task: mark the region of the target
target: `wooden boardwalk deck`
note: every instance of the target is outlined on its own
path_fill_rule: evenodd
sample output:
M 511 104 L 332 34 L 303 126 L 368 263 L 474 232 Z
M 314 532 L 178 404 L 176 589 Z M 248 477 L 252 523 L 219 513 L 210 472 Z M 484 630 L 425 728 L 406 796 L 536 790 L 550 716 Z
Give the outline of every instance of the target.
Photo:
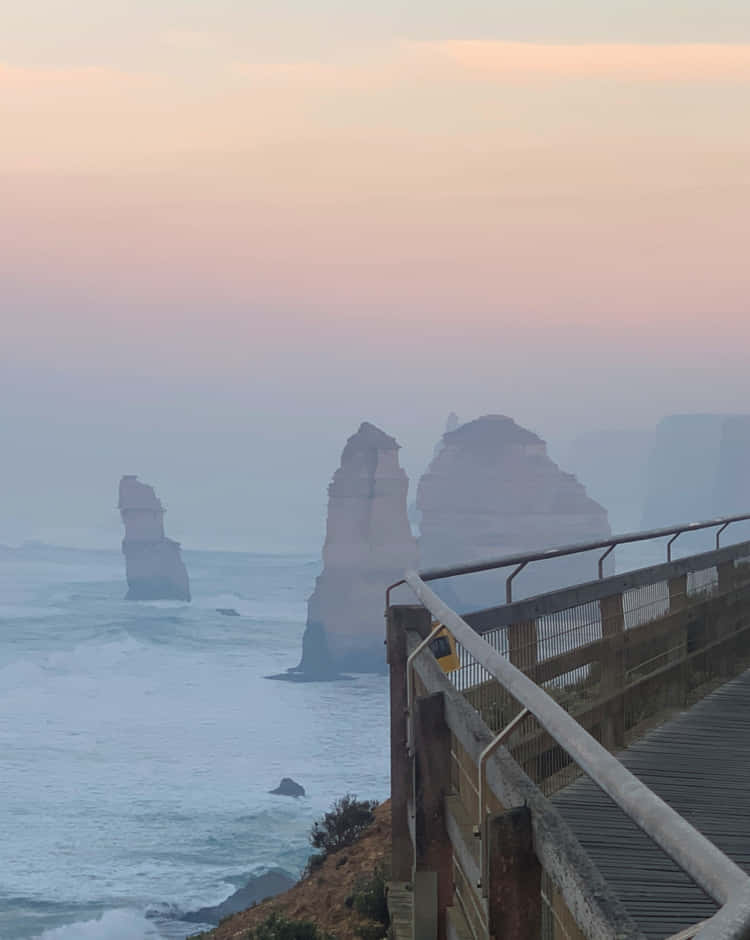
M 625 766 L 738 864 L 750 873 L 750 670 L 721 687 L 693 707 L 653 731 L 619 755 Z M 582 778 L 551 798 L 554 803 L 649 940 L 669 936 L 713 914 L 718 906 L 700 889 L 609 800 L 588 778 Z

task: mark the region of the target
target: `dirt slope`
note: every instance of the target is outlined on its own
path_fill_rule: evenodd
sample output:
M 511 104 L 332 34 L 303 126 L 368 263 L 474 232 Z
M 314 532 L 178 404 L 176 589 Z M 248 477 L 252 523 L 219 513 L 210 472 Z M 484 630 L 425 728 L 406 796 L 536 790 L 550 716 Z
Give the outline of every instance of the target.
M 247 931 L 265 919 L 271 911 L 278 910 L 290 918 L 312 921 L 335 936 L 337 940 L 357 940 L 356 927 L 363 923 L 358 914 L 346 904 L 358 879 L 371 876 L 377 864 L 389 863 L 391 823 L 390 800 L 375 809 L 375 821 L 368 828 L 357 843 L 330 856 L 312 876 L 300 882 L 288 891 L 229 918 L 218 927 L 202 936 L 216 940 L 245 940 Z

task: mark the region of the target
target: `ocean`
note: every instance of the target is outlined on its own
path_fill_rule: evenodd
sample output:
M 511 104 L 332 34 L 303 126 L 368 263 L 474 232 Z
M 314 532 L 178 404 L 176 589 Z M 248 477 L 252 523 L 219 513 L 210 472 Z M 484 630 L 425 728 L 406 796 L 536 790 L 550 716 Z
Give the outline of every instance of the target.
M 308 598 L 319 570 L 318 558 L 185 551 L 194 599 L 191 604 L 125 602 L 124 560 L 118 551 L 82 551 L 34 544 L 0 551 L 0 940 L 155 940 L 160 937 L 182 940 L 202 927 L 179 921 L 179 913 L 222 901 L 253 874 L 277 866 L 297 875 L 311 852 L 307 838 L 311 825 L 346 791 L 368 799 L 387 799 L 389 787 L 387 679 L 372 675 L 341 682 L 298 684 L 264 679 L 298 663 Z M 308 795 L 298 800 L 268 794 L 287 775 L 304 785 Z M 241 616 L 223 617 L 216 608 L 234 608 Z

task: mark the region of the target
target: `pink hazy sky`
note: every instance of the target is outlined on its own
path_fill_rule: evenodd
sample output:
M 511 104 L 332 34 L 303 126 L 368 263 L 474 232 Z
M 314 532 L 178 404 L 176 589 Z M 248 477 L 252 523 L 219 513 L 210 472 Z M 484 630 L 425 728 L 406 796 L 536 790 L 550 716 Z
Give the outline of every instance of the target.
M 750 410 L 746 355 L 750 331 L 748 243 L 750 207 L 750 9 L 742 0 L 612 0 L 530 0 L 522 5 L 385 0 L 367 7 L 332 1 L 281 0 L 273 5 L 132 0 L 30 0 L 0 9 L 0 317 L 0 364 L 7 370 L 5 416 L 34 415 L 53 421 L 120 420 L 123 427 L 149 421 L 154 396 L 187 426 L 197 415 L 207 425 L 254 409 L 297 429 L 313 416 L 334 418 L 326 474 L 358 419 L 371 418 L 402 438 L 421 433 L 419 461 L 430 453 L 444 413 L 506 412 L 548 436 L 608 425 L 645 426 L 672 410 Z M 64 376 L 63 387 L 44 392 L 43 376 Z

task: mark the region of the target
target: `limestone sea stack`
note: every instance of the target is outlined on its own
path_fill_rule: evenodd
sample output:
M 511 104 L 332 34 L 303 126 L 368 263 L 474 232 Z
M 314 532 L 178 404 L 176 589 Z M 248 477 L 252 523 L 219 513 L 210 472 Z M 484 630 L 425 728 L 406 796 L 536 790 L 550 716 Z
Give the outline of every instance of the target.
M 443 434 L 442 445 L 418 485 L 417 504 L 421 520 L 419 547 L 421 569 L 451 565 L 514 554 L 545 550 L 552 547 L 605 538 L 611 533 L 606 510 L 587 495 L 584 487 L 572 474 L 562 471 L 547 455 L 546 444 L 540 437 L 503 415 L 487 415 Z M 514 597 L 528 596 L 568 584 L 595 579 L 597 568 L 591 554 L 532 564 L 518 575 L 513 583 Z M 505 603 L 505 579 L 511 570 L 498 573 L 476 574 L 434 582 L 434 589 L 462 611 L 481 609 Z
M 665 417 L 657 426 L 654 446 L 648 463 L 647 490 L 643 513 L 643 525 L 648 528 L 665 527 L 679 523 L 750 512 L 750 415 L 682 414 Z
M 326 539 L 323 549 L 323 571 L 308 602 L 308 615 L 301 662 L 296 672 L 300 678 L 332 678 L 343 672 L 385 672 L 385 591 L 388 585 L 401 578 L 405 570 L 417 566 L 417 546 L 407 518 L 408 477 L 400 465 L 396 440 L 366 421 L 347 442 L 329 489 Z
M 126 561 L 126 572 L 128 585 L 127 600 L 169 600 L 190 601 L 190 589 L 187 571 L 182 560 L 179 543 L 166 537 L 164 531 L 163 517 L 165 511 L 152 486 L 139 482 L 136 475 L 125 475 L 120 482 L 118 506 L 125 529 L 122 548 Z
M 643 430 L 627 429 L 604 429 L 583 433 L 570 444 L 565 457 L 565 466 L 586 487 L 588 494 L 607 507 L 610 524 L 616 532 L 635 531 L 640 527 L 646 488 L 646 471 L 650 453 L 654 443 L 654 429 Z

